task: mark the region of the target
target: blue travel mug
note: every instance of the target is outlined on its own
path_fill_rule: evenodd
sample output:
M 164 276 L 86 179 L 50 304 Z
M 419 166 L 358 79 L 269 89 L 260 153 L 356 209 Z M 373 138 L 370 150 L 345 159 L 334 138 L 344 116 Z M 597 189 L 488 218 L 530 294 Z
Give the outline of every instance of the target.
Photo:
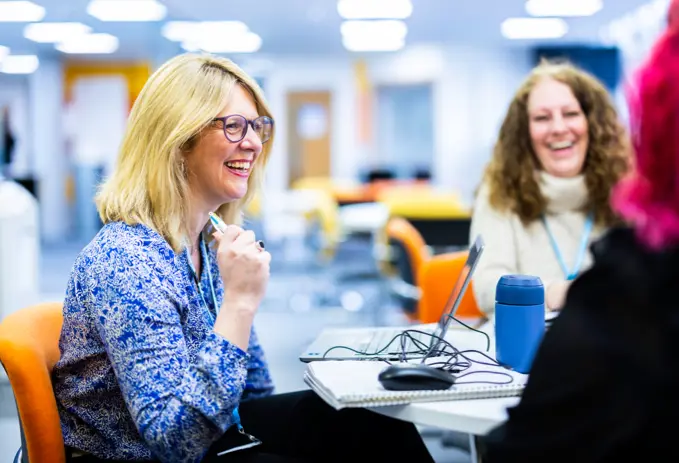
M 495 320 L 496 352 L 497 361 L 517 371 L 525 374 L 529 373 L 535 353 L 541 341 L 545 331 L 545 295 L 543 283 L 539 277 L 526 275 L 505 275 L 499 279 L 496 289 Z

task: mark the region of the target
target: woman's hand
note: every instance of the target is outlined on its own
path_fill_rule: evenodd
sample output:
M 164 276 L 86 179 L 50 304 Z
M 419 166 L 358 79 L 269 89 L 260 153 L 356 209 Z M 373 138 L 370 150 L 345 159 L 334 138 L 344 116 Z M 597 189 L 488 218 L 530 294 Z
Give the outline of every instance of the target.
M 230 224 L 223 235 L 217 231 L 213 236 L 218 244 L 217 253 L 217 259 L 224 288 L 224 295 L 221 308 L 215 324 L 215 331 L 243 349 L 247 350 L 251 325 L 255 314 L 264 296 L 269 279 L 271 255 L 260 247 L 256 242 L 254 233 Z
M 567 281 L 557 281 L 553 282 L 546 288 L 545 299 L 546 306 L 550 310 L 559 310 L 563 307 L 567 293 L 572 281 Z

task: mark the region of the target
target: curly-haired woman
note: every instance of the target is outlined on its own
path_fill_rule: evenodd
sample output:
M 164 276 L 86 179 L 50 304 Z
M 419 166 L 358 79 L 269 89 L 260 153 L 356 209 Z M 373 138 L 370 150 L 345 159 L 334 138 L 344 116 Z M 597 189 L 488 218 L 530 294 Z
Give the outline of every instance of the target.
M 492 158 L 487 168 L 474 205 L 471 235 L 482 234 L 486 243 L 486 250 L 475 275 L 474 292 L 481 309 L 488 314 L 493 312 L 496 282 L 504 274 L 528 274 L 540 276 L 545 285 L 547 307 L 553 310 L 560 308 L 571 280 L 592 263 L 588 245 L 618 220 L 608 203 L 611 189 L 627 170 L 629 155 L 627 134 L 619 119 L 608 91 L 596 78 L 570 64 L 543 61 L 529 75 L 514 96 L 501 127 Z

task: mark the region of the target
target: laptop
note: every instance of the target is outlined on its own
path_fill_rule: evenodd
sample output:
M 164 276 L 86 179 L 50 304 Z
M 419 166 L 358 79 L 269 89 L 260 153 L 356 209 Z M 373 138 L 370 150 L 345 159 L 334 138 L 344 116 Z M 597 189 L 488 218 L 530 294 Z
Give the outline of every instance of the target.
M 484 247 L 483 237 L 478 236 L 470 247 L 467 259 L 453 287 L 438 324 L 417 324 L 401 327 L 344 328 L 324 330 L 300 356 L 300 360 L 304 362 L 323 360 L 355 360 L 376 358 L 393 360 L 423 358 L 436 348 L 440 341 L 436 338 L 444 338 L 468 287 Z M 406 330 L 415 330 L 422 333 L 408 332 L 409 336 L 399 336 Z

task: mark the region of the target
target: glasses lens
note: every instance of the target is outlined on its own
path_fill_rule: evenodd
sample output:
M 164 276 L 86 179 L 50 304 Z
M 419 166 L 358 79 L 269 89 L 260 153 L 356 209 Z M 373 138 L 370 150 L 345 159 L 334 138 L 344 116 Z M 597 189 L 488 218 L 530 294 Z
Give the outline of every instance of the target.
M 258 118 L 253 122 L 254 128 L 260 139 L 262 143 L 267 142 L 270 138 L 272 134 L 273 130 L 273 120 L 266 116 L 262 116 Z
M 224 126 L 224 131 L 227 138 L 232 142 L 237 142 L 241 140 L 244 136 L 247 123 L 246 119 L 242 116 L 238 115 L 233 115 L 226 119 Z

